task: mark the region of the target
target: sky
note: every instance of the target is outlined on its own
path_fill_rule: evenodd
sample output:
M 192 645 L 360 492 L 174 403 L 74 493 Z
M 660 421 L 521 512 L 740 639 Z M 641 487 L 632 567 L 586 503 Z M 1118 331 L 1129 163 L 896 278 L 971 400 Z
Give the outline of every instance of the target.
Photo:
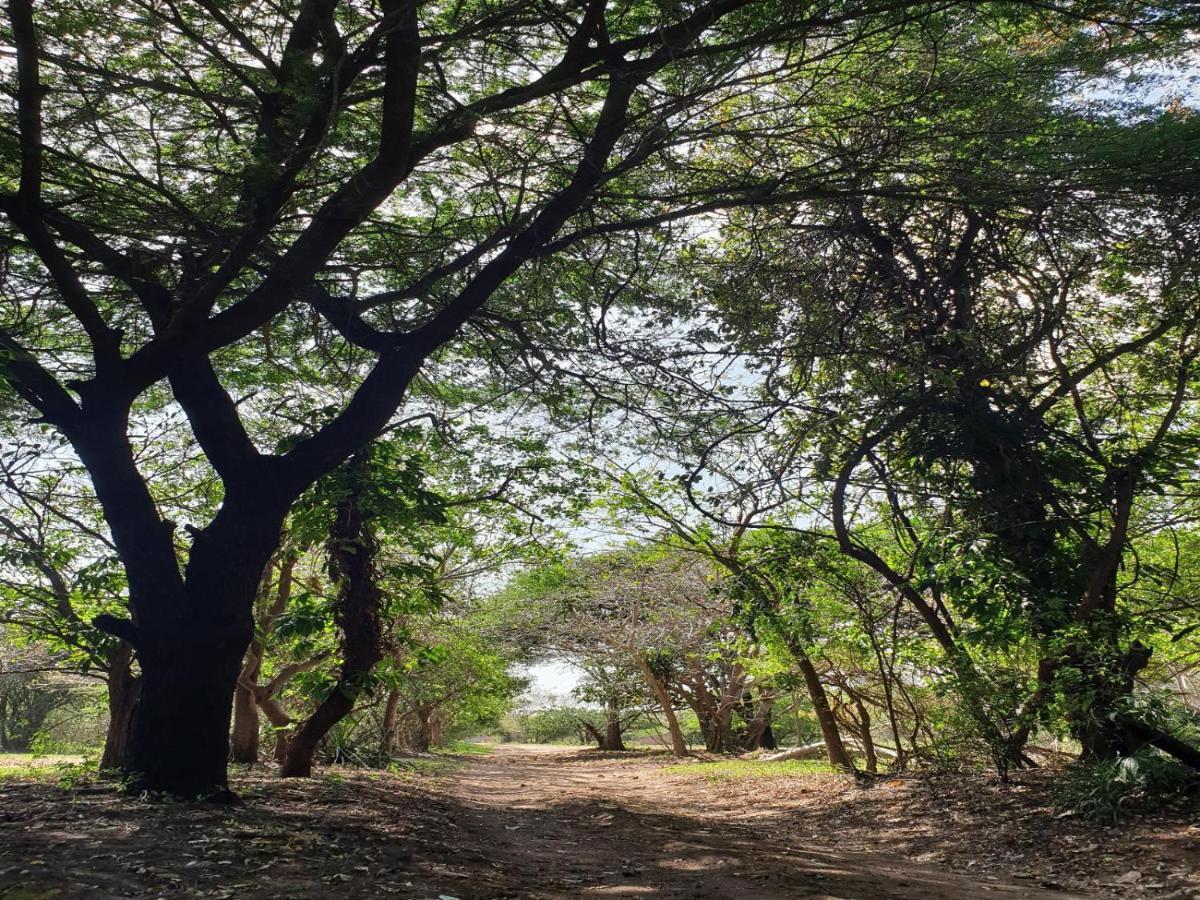
M 531 678 L 532 682 L 524 697 L 531 702 L 539 702 L 543 699 L 552 696 L 575 702 L 569 695 L 572 689 L 578 684 L 580 677 L 578 670 L 566 662 L 553 661 L 526 667 L 522 674 Z

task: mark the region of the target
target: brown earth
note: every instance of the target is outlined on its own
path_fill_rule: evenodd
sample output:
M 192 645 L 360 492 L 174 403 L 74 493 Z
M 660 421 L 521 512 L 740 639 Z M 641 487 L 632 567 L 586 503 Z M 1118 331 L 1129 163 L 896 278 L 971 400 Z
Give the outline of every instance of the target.
M 229 809 L 125 798 L 106 785 L 86 784 L 69 791 L 47 784 L 0 784 L 0 900 L 89 897 L 454 898 L 847 898 L 1140 897 L 1200 898 L 1200 826 L 1182 819 L 1139 822 L 1112 829 L 1062 819 L 1047 803 L 1044 780 L 1004 787 L 977 778 L 893 778 L 867 790 L 838 775 L 720 780 L 663 771 L 670 759 L 656 754 L 605 755 L 564 748 L 504 746 L 440 775 L 395 775 L 338 769 L 312 780 L 281 781 L 264 771 L 236 779 L 245 803 Z

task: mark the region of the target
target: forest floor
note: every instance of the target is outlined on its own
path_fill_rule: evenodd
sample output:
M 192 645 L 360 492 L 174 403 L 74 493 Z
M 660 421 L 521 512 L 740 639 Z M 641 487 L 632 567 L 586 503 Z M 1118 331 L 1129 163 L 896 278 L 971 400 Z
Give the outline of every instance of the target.
M 128 798 L 63 766 L 59 778 L 0 780 L 0 900 L 91 897 L 452 898 L 858 898 L 1024 898 L 1103 897 L 1200 898 L 1200 823 L 1181 817 L 1134 821 L 1119 827 L 1088 825 L 1053 809 L 1043 775 L 1006 787 L 979 777 L 919 776 L 885 779 L 866 789 L 845 776 L 807 773 L 778 776 L 779 769 L 754 763 L 697 761 L 680 765 L 658 753 L 602 754 L 570 748 L 501 745 L 488 755 L 417 760 L 410 771 L 383 773 L 335 768 L 310 781 L 282 781 L 260 769 L 235 777 L 242 805 L 217 807 Z

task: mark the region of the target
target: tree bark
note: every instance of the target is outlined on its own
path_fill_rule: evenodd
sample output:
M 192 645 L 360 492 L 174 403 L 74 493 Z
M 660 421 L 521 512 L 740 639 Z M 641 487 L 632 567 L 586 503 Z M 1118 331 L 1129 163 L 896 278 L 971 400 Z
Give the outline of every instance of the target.
M 161 791 L 189 799 L 228 799 L 227 780 L 228 741 L 233 694 L 245 644 L 232 635 L 200 633 L 164 641 L 157 647 L 139 649 L 142 678 L 141 696 L 135 716 L 126 767 L 133 775 L 131 786 L 137 790 Z
M 756 702 L 747 688 L 742 697 L 742 715 L 748 725 L 742 739 L 742 749 L 747 751 L 758 749 L 776 749 L 776 743 L 771 724 L 772 711 L 776 698 L 774 693 L 762 692 Z
M 399 688 L 392 688 L 389 692 L 386 700 L 382 723 L 382 742 L 383 750 L 386 755 L 392 754 L 398 745 L 398 732 L 397 734 L 399 706 L 401 695 Z
M 169 793 L 187 799 L 231 800 L 227 785 L 230 728 L 234 693 L 244 654 L 253 634 L 253 606 L 264 567 L 278 543 L 286 503 L 266 487 L 251 500 L 246 492 L 240 502 L 229 495 L 209 527 L 195 532 L 183 579 L 177 568 L 169 523 L 147 524 L 142 544 L 124 542 L 120 550 L 130 581 L 131 622 L 100 615 L 94 622 L 98 628 L 129 641 L 135 647 L 141 672 L 141 687 L 123 768 L 131 790 Z M 117 521 L 109 494 L 116 486 L 105 485 L 106 515 L 111 523 Z M 164 587 L 161 596 L 146 597 L 155 584 Z M 87 462 L 97 482 L 97 460 Z M 122 522 L 113 532 L 126 530 L 130 523 Z M 143 553 L 148 559 L 130 558 Z
M 444 746 L 445 741 L 444 730 L 444 713 L 439 705 L 433 704 L 425 720 L 426 726 L 426 749 Z
M 866 760 L 866 768 L 868 772 L 875 774 L 878 770 L 878 758 L 871 731 L 872 722 L 868 711 L 865 705 L 859 697 L 855 696 L 853 699 L 859 719 L 859 738 Z
M 267 718 L 274 730 L 275 740 L 272 757 L 276 762 L 281 764 L 285 761 L 289 739 L 289 729 L 294 722 L 277 700 L 269 694 L 267 689 L 259 688 L 256 692 L 256 700 L 259 707 Z
M 605 731 L 600 746 L 601 750 L 617 752 L 626 750 L 622 737 L 621 712 L 618 700 L 614 697 L 610 697 L 606 705 L 606 716 Z
M 117 771 L 125 767 L 133 719 L 140 694 L 141 685 L 140 680 L 132 671 L 133 654 L 132 647 L 123 640 L 110 658 L 107 679 L 109 721 L 99 767 L 103 771 Z
M 357 454 L 350 464 L 350 471 L 360 475 L 348 497 L 338 503 L 327 546 L 331 571 L 339 585 L 336 616 L 343 635 L 343 661 L 338 683 L 291 739 L 282 771 L 283 777 L 310 777 L 316 749 L 326 734 L 352 710 L 359 695 L 370 689 L 369 681 L 372 670 L 383 657 L 381 612 L 382 598 L 376 566 L 378 545 L 371 523 L 371 517 L 361 504 L 369 448 Z
M 807 656 L 793 647 L 793 654 L 797 656 L 798 665 L 801 670 L 818 723 L 821 729 L 830 764 L 835 768 L 850 771 L 854 770 L 853 763 L 843 743 L 838 725 L 830 707 L 826 693 L 815 668 Z
M 278 560 L 278 579 L 273 599 L 261 613 L 255 635 L 248 648 L 234 697 L 234 722 L 231 739 L 231 756 L 234 762 L 253 764 L 259 760 L 259 707 L 286 683 L 285 679 L 272 679 L 271 685 L 263 686 L 259 683 L 265 652 L 265 637 L 272 631 L 276 621 L 286 608 L 292 593 L 294 571 L 298 560 L 297 551 L 290 549 Z M 260 600 L 265 600 L 270 594 L 275 564 L 267 564 L 260 583 Z M 298 671 L 294 665 L 284 669 Z M 291 723 L 284 713 L 285 725 Z
M 259 746 L 259 727 L 258 704 L 253 690 L 240 678 L 235 690 L 234 707 L 234 717 L 231 738 L 231 757 L 234 762 L 252 764 L 258 762 Z M 257 672 L 250 677 L 257 678 Z M 245 667 L 242 674 L 245 676 Z
M 688 747 L 676 717 L 670 695 L 666 686 L 652 670 L 642 655 L 639 653 L 634 655 L 638 664 L 652 691 L 659 703 L 667 723 L 672 745 L 672 751 L 675 756 L 683 757 L 689 755 Z

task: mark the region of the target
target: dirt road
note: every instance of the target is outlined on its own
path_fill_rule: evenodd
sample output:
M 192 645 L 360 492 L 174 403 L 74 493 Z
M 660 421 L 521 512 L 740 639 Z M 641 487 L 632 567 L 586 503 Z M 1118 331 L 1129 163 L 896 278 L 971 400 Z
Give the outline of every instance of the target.
M 471 898 L 508 896 L 536 898 L 595 897 L 712 898 L 925 898 L 967 900 L 998 897 L 1061 898 L 1075 895 L 985 880 L 877 854 L 838 851 L 834 834 L 818 845 L 789 846 L 767 837 L 752 823 L 723 821 L 683 812 L 680 779 L 661 776 L 661 760 L 606 758 L 561 748 L 500 746 L 491 754 L 469 764 L 447 789 L 462 810 L 457 838 L 476 860 L 456 897 Z
M 206 898 L 225 900 L 377 900 L 477 900 L 615 897 L 664 899 L 801 898 L 975 900 L 990 898 L 1199 899 L 1200 824 L 1176 817 L 1116 828 L 1064 820 L 1035 785 L 999 786 L 978 778 L 890 778 L 867 791 L 833 775 L 711 779 L 703 768 L 675 771 L 663 754 L 601 754 L 576 749 L 501 745 L 485 756 L 414 759 L 415 770 L 394 773 L 334 767 L 309 780 L 281 780 L 268 765 L 236 771 L 233 783 L 244 802 L 237 807 L 213 807 L 122 795 L 114 785 L 90 780 L 69 785 L 23 780 L 0 781 L 0 900 Z

